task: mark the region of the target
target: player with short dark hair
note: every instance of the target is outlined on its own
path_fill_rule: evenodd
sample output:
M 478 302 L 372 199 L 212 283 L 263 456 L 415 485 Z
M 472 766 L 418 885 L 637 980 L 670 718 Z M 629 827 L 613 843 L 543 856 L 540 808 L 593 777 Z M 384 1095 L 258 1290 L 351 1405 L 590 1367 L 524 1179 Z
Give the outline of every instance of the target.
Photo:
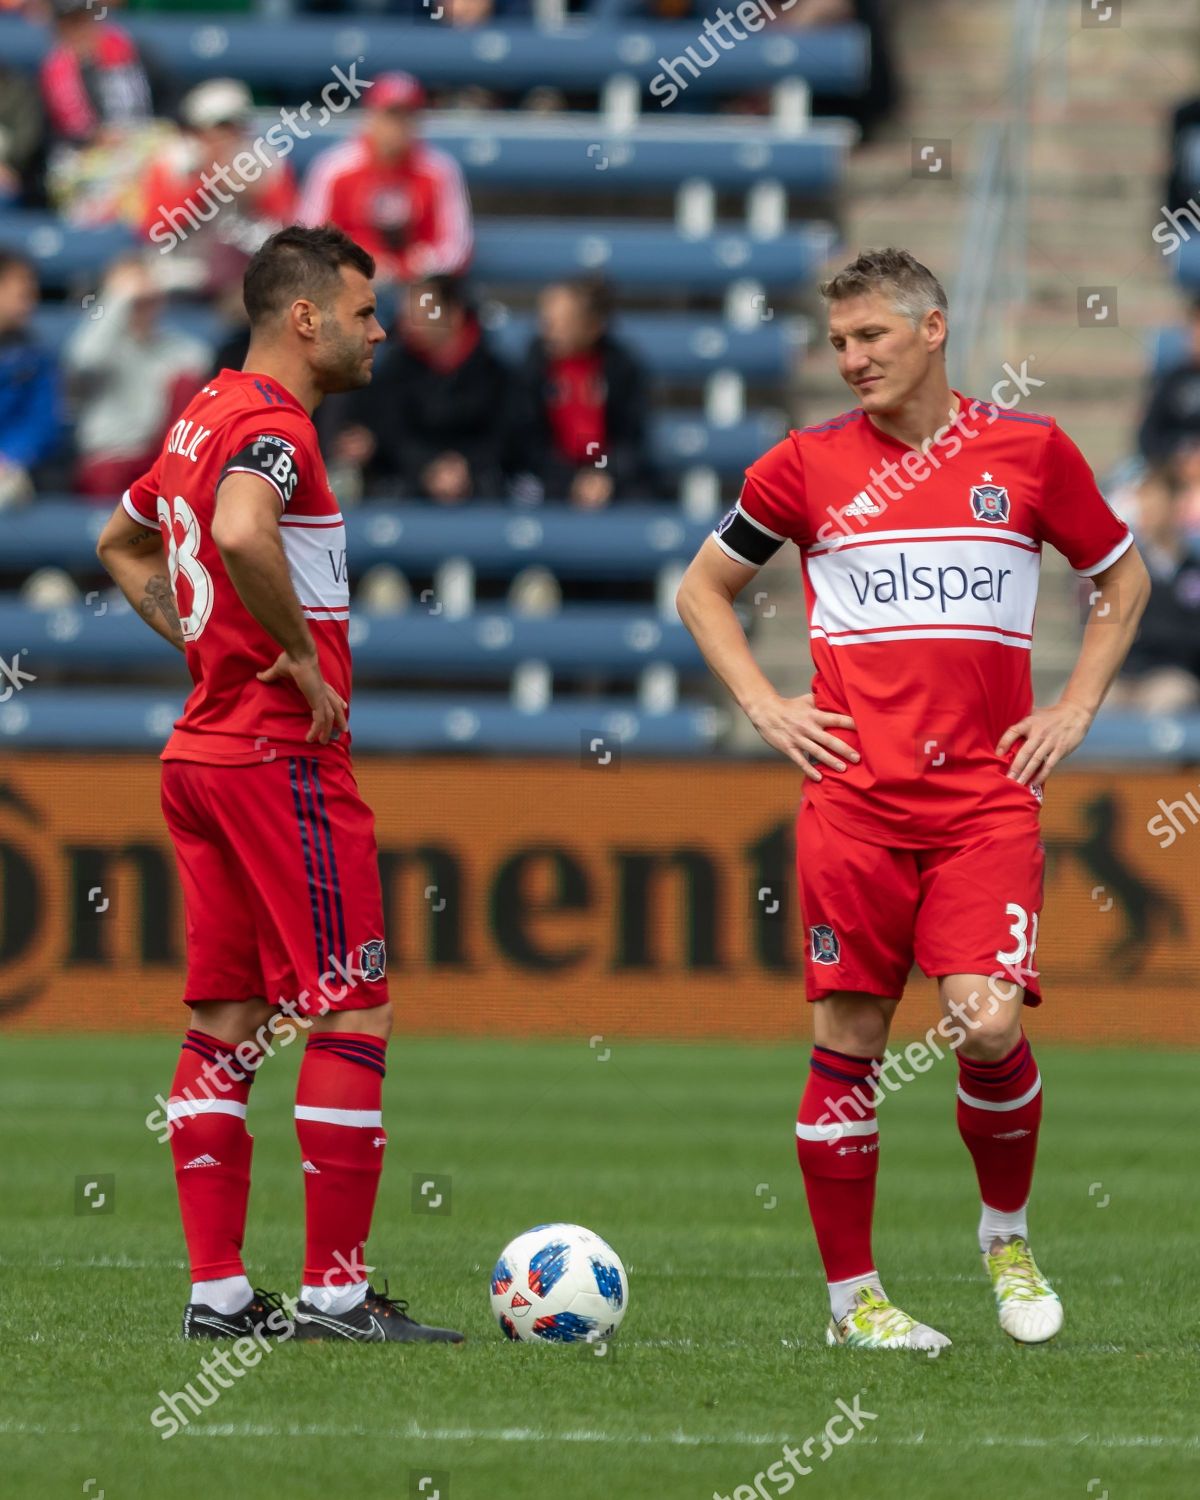
M 950 1341 L 888 1300 L 872 1257 L 871 1232 L 878 1157 L 877 1088 L 892 1019 L 914 960 L 937 982 L 944 1019 L 937 1030 L 958 1057 L 958 1128 L 974 1162 L 982 1201 L 978 1240 L 1004 1331 L 1023 1343 L 1044 1342 L 1062 1326 L 1062 1305 L 1030 1253 L 1026 1215 L 1042 1108 L 1041 1080 L 1022 1026 L 1022 1008 L 1042 1001 L 1034 957 L 1042 898 L 1041 794 L 1049 772 L 1081 743 L 1132 641 L 1148 592 L 1147 573 L 1127 528 L 1103 501 L 1083 456 L 1052 418 L 1014 410 L 1017 399 L 973 400 L 951 389 L 946 374 L 947 301 L 937 277 L 905 251 L 868 251 L 822 287 L 840 372 L 861 403 L 850 412 L 788 436 L 749 468 L 740 498 L 693 560 L 678 593 L 678 609 L 708 661 L 766 742 L 795 761 L 806 779 L 796 830 L 798 884 L 808 939 L 806 990 L 813 1007 L 815 1045 L 797 1124 L 798 1154 L 831 1302 L 830 1345 L 937 1350 Z M 757 666 L 732 604 L 760 568 L 789 540 L 801 551 L 814 675 L 811 693 L 784 699 Z M 1093 581 L 1093 603 L 1076 665 L 1057 703 L 1034 708 L 1029 664 L 1041 547 L 1047 541 Z
M 401 1304 L 371 1288 L 363 1258 L 384 1156 L 381 1093 L 391 1021 L 376 845 L 371 812 L 358 793 L 350 758 L 349 593 L 344 522 L 328 482 L 310 417 L 324 395 L 366 386 L 383 332 L 376 318 L 372 257 L 339 230 L 291 227 L 266 240 L 247 268 L 244 290 L 252 337 L 244 371 L 222 370 L 197 394 L 171 429 L 157 462 L 124 496 L 100 538 L 99 555 L 131 603 L 155 630 L 185 652 L 194 687 L 163 754 L 162 802 L 184 889 L 189 951 L 184 1001 L 192 1011 L 166 1112 L 194 1286 L 182 1320 L 184 1337 L 235 1337 L 261 1329 L 353 1341 L 461 1341 L 460 1334 L 415 1323 Z M 253 1145 L 245 1125 L 249 1093 L 262 1054 L 302 1032 L 308 1036 L 297 1087 L 295 1116 L 304 1173 L 307 1233 L 303 1282 L 293 1325 L 282 1319 L 278 1299 L 251 1287 L 241 1258 Z

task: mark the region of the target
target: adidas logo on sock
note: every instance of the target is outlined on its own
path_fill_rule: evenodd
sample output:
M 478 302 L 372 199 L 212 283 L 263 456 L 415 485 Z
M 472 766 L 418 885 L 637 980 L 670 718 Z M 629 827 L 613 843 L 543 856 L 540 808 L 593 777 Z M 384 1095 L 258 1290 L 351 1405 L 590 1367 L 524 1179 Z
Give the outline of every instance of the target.
M 206 1154 L 197 1157 L 185 1164 L 184 1170 L 193 1168 L 208 1167 L 220 1165 L 219 1161 L 210 1155 Z
M 321 1170 L 308 1160 L 302 1161 L 302 1170 L 306 1173 L 319 1174 Z
M 858 493 L 842 513 L 846 516 L 863 515 L 870 515 L 879 514 L 881 509 L 865 490 Z

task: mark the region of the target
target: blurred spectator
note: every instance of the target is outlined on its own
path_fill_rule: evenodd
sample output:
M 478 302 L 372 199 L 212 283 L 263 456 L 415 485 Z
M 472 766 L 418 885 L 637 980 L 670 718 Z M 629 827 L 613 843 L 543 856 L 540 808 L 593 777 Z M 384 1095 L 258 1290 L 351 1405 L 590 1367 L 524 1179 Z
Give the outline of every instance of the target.
M 338 463 L 371 468 L 399 481 L 405 495 L 454 504 L 473 498 L 499 498 L 503 493 L 501 465 L 508 372 L 492 350 L 458 278 L 436 277 L 410 286 L 400 315 L 397 345 L 385 351 L 370 386 L 359 394 L 351 413 L 353 423 L 335 440 L 334 455 Z
M 1185 711 L 1200 705 L 1200 546 L 1186 535 L 1181 516 L 1182 493 L 1176 472 L 1168 466 L 1150 470 L 1138 486 L 1136 536 L 1152 580 L 1151 594 L 1133 646 L 1107 700 L 1108 706 L 1161 714 Z
M 169 425 L 193 394 L 209 365 L 210 351 L 202 342 L 162 326 L 164 299 L 156 269 L 135 258 L 125 258 L 110 268 L 97 301 L 86 314 L 67 346 L 66 361 L 77 403 L 76 441 L 79 457 L 75 482 L 79 493 L 98 498 L 116 497 L 154 462 Z
M 38 298 L 38 285 L 32 265 L 23 256 L 0 250 L 0 510 L 29 498 L 33 489 L 29 471 L 52 458 L 63 432 L 63 407 L 58 369 L 53 355 L 37 343 L 30 329 Z
M 1200 442 L 1200 297 L 1191 304 L 1188 329 L 1189 347 L 1188 357 L 1181 363 L 1156 378 L 1139 432 L 1138 443 L 1142 455 L 1153 463 L 1161 463 L 1171 458 L 1184 444 Z
M 51 197 L 61 209 L 91 223 L 121 214 L 136 195 L 136 182 L 164 131 L 154 123 L 155 101 L 149 67 L 131 37 L 88 0 L 50 0 L 55 39 L 40 67 L 40 87 L 52 144 L 48 178 Z
M 45 123 L 36 86 L 24 75 L 0 64 L 0 206 L 22 201 L 28 204 L 41 198 L 40 178 L 44 167 L 45 143 Z
M 185 133 L 165 145 L 151 164 L 144 181 L 139 217 L 140 231 L 164 251 L 173 250 L 169 263 L 174 285 L 199 287 L 211 295 L 240 284 L 247 262 L 264 239 L 294 218 L 296 187 L 291 168 L 258 143 L 271 165 L 266 167 L 250 136 L 254 101 L 245 83 L 232 78 L 216 78 L 203 82 L 186 94 L 179 111 Z
M 297 216 L 305 224 L 335 223 L 376 257 L 380 279 L 412 280 L 438 274 L 457 274 L 465 269 L 474 247 L 470 205 L 460 168 L 449 155 L 422 142 L 419 137 L 419 112 L 426 98 L 420 84 L 408 73 L 381 74 L 365 97 L 366 125 L 359 137 L 320 154 L 309 170 Z
M 606 282 L 591 277 L 547 286 L 538 299 L 539 330 L 519 371 L 515 389 L 509 467 L 517 476 L 517 496 L 569 502 L 579 508 L 596 509 L 623 498 L 653 498 L 657 486 L 648 459 L 645 425 L 646 384 L 640 364 L 610 335 L 611 295 Z
M 98 13 L 91 0 L 50 0 L 55 38 L 41 65 L 41 87 L 50 128 L 55 137 L 78 145 L 91 144 L 113 130 L 118 131 L 149 121 L 154 112 L 150 79 L 133 38 Z

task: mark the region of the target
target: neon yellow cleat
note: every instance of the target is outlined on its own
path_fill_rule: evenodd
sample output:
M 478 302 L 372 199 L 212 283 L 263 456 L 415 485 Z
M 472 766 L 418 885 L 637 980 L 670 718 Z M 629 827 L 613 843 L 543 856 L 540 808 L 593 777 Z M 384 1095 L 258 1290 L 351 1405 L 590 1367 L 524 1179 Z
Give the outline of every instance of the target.
M 1018 1237 L 983 1255 L 983 1263 L 992 1283 L 1002 1330 L 1018 1342 L 1030 1344 L 1045 1342 L 1055 1336 L 1063 1326 L 1064 1314 L 1060 1299 L 1040 1272 L 1026 1242 Z
M 945 1335 L 917 1321 L 880 1295 L 870 1285 L 863 1285 L 856 1294 L 856 1306 L 839 1321 L 831 1320 L 826 1333 L 827 1345 L 869 1349 L 885 1349 L 902 1348 L 921 1350 L 932 1356 L 952 1343 Z

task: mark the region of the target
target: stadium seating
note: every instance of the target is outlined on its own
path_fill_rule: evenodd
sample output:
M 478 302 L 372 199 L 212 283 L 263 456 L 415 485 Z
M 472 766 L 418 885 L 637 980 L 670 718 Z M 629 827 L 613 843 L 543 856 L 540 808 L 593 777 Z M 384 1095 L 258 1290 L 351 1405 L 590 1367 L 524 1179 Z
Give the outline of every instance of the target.
M 538 713 L 522 712 L 493 697 L 478 695 L 444 698 L 363 692 L 356 694 L 352 708 L 355 751 L 383 753 L 457 751 L 582 756 L 597 734 L 639 755 L 686 755 L 710 752 L 721 730 L 723 716 L 709 706 L 687 706 L 657 714 L 641 712 L 626 699 L 592 699 L 551 705 Z M 184 690 L 41 689 L 0 704 L 0 740 L 14 747 L 126 749 L 155 751 L 161 747 L 184 701 Z
M 518 90 L 549 85 L 566 90 L 599 92 L 613 78 L 628 77 L 647 87 L 667 62 L 681 57 L 696 42 L 698 26 L 688 23 L 614 26 L 585 20 L 545 31 L 526 21 L 463 29 L 330 18 L 300 18 L 286 24 L 248 19 L 130 15 L 122 19 L 139 42 L 170 64 L 185 84 L 233 72 L 255 87 L 285 88 L 314 96 L 334 79 L 330 69 L 370 59 L 371 73 L 404 68 L 431 85 L 477 84 L 497 90 Z M 682 64 L 678 73 L 687 84 L 686 98 L 711 98 L 803 79 L 812 89 L 853 95 L 865 86 L 869 62 L 867 36 L 862 27 L 846 26 L 751 35 L 721 55 L 721 66 L 692 71 Z M 0 54 L 16 66 L 33 67 L 47 48 L 47 31 L 11 18 L 0 18 Z
M 598 103 L 596 112 L 429 112 L 425 135 L 459 160 L 480 207 L 472 278 L 498 352 L 517 361 L 535 331 L 529 295 L 553 279 L 598 271 L 610 278 L 624 309 L 614 328 L 661 390 L 649 418 L 652 459 L 686 499 L 684 508 L 627 504 L 596 514 L 494 503 L 458 510 L 374 502 L 346 514 L 355 576 L 386 563 L 435 588 L 400 616 L 354 614 L 356 743 L 363 749 L 481 748 L 577 754 L 584 731 L 611 733 L 642 750 L 687 753 L 711 746 L 722 721 L 712 710 L 678 701 L 707 674 L 671 607 L 676 579 L 707 531 L 721 488 L 784 432 L 780 413 L 746 406 L 748 388 L 777 406 L 791 385 L 808 329 L 789 309 L 837 246 L 832 226 L 794 214 L 831 211 L 855 127 L 808 118 L 808 90 L 851 95 L 866 87 L 867 33 L 857 25 L 750 37 L 694 79 L 683 61 L 675 72 L 687 85 L 680 107 L 665 115 L 647 86 L 697 39 L 698 23 L 645 24 L 626 0 L 603 0 L 588 18 L 543 30 L 524 19 L 464 30 L 347 14 L 276 21 L 234 16 L 122 14 L 121 21 L 182 86 L 234 72 L 269 100 L 310 101 L 313 124 L 334 64 L 365 77 L 402 66 L 433 88 L 478 85 L 509 96 L 545 84 Z M 112 592 L 92 593 L 82 606 L 39 613 L 0 595 L 0 631 L 27 649 L 40 689 L 0 704 L 0 736 L 22 744 L 157 745 L 179 704 L 174 691 L 128 685 L 178 675 L 178 664 Z M 0 241 L 29 253 L 49 298 L 36 316 L 39 335 L 60 348 L 82 316 L 107 264 L 138 242 L 124 226 L 73 227 L 44 212 L 0 208 Z M 53 565 L 98 582 L 93 545 L 107 510 L 45 495 L 26 510 L 0 516 L 0 555 L 8 574 Z M 501 586 L 534 562 L 563 579 L 644 587 L 653 605 L 566 605 L 556 616 L 534 620 L 476 600 L 476 581 Z M 0 56 L 17 67 L 34 68 L 47 47 L 47 30 L 1 17 Z M 354 127 L 348 112 L 296 142 L 291 164 L 302 177 L 315 154 Z M 166 320 L 214 344 L 221 330 L 210 308 L 173 303 Z M 772 99 L 774 115 L 705 114 L 720 102 L 753 93 Z M 547 191 L 589 217 L 532 217 Z M 258 129 L 277 123 L 278 111 L 260 104 Z
M 472 187 L 526 187 L 587 193 L 673 189 L 683 181 L 699 179 L 720 190 L 743 190 L 760 181 L 776 182 L 790 192 L 812 198 L 830 195 L 839 184 L 853 131 L 845 122 L 814 122 L 800 134 L 777 131 L 760 122 L 729 124 L 692 116 L 687 123 L 644 121 L 630 129 L 615 131 L 600 115 L 567 113 L 546 119 L 498 115 L 482 133 L 477 117 L 433 114 L 424 122 L 423 137 L 455 157 Z M 296 142 L 289 160 L 302 174 L 316 155 L 347 136 L 348 131 L 330 129 Z M 260 129 L 278 119 L 278 113 L 264 109 L 259 116 Z
M 750 280 L 780 292 L 808 282 L 834 249 L 835 237 L 831 226 L 808 222 L 769 239 L 757 239 L 740 230 L 718 226 L 713 234 L 691 239 L 669 224 L 615 220 L 580 220 L 569 223 L 516 218 L 487 220 L 478 227 L 473 273 L 477 280 L 493 285 L 528 286 L 589 272 L 603 272 L 624 288 L 634 290 L 721 294 L 733 279 Z M 71 281 L 97 278 L 110 260 L 139 243 L 131 232 L 118 224 L 92 228 L 66 226 L 51 214 L 27 210 L 0 211 L 0 244 L 24 251 L 36 262 L 40 279 L 47 288 L 62 289 Z

